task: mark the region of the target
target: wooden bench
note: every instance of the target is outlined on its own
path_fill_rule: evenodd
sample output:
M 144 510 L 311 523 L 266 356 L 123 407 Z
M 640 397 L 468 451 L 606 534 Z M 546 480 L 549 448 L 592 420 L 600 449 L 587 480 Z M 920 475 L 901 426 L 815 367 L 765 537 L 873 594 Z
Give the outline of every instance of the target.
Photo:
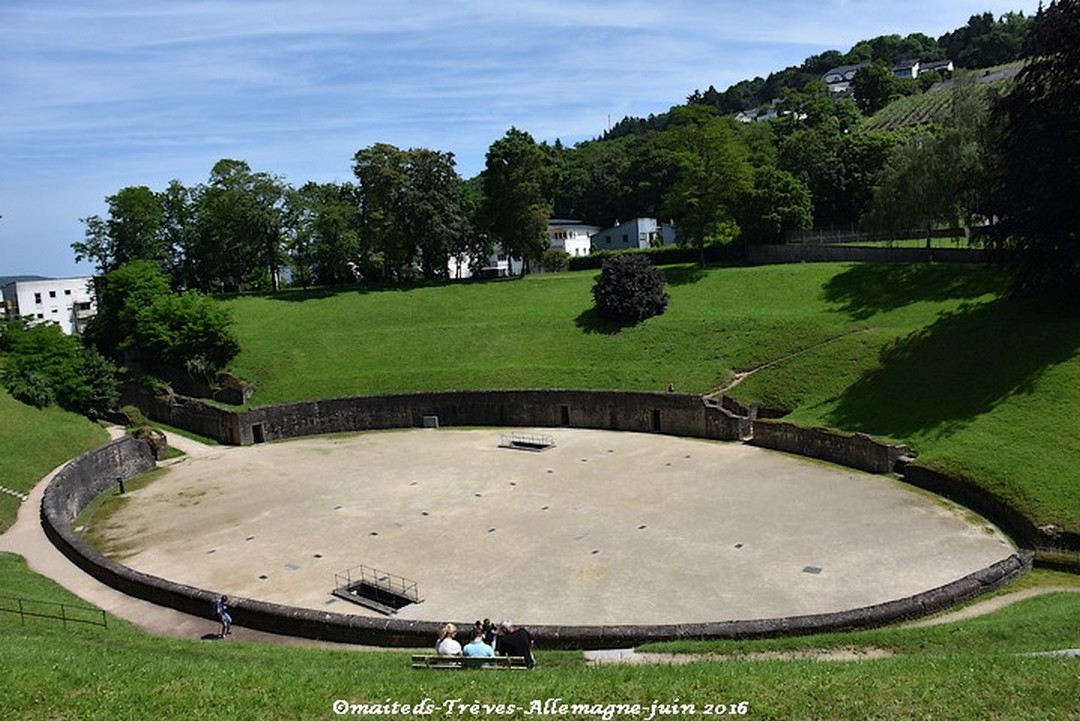
M 526 658 L 518 656 L 471 657 L 459 657 L 432 655 L 411 655 L 412 669 L 430 669 L 451 670 L 474 669 L 527 669 Z

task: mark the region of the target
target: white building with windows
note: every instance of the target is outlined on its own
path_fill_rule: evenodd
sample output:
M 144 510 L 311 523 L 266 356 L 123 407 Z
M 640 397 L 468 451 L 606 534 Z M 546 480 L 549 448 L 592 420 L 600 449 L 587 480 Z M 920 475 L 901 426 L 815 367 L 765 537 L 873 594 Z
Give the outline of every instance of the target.
M 551 248 L 565 251 L 571 257 L 588 256 L 592 247 L 591 236 L 600 230 L 599 226 L 588 225 L 579 220 L 561 219 L 551 219 L 548 223 L 547 231 Z
M 92 277 L 79 277 L 74 278 L 14 281 L 2 286 L 3 310 L 7 316 L 25 316 L 30 318 L 32 324 L 52 322 L 60 326 L 64 333 L 81 333 L 85 328 L 87 322 L 96 312 L 96 305 L 92 290 Z
M 612 227 L 595 233 L 592 237 L 592 248 L 597 251 L 608 250 L 642 249 L 672 245 L 676 244 L 675 226 L 670 223 L 662 223 L 654 218 L 636 218 L 632 220 L 619 223 Z

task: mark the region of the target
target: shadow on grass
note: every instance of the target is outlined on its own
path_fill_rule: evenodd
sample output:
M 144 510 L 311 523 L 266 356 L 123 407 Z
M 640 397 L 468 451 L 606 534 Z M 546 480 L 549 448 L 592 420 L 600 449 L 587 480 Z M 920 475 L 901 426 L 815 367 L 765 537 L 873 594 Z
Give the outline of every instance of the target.
M 831 426 L 905 439 L 921 432 L 946 437 L 967 422 L 989 411 L 1011 395 L 1031 393 L 1036 381 L 1048 368 L 1074 357 L 1080 348 L 1080 317 L 1055 314 L 1033 305 L 1002 298 L 982 305 L 969 305 L 940 317 L 935 323 L 882 349 L 879 367 L 868 372 L 844 392 L 828 420 Z
M 277 292 L 268 292 L 256 294 L 261 297 L 270 300 L 290 302 L 302 302 L 329 298 L 347 293 L 354 293 L 365 294 L 367 290 L 359 286 L 322 286 L 302 289 L 287 289 Z
M 707 276 L 707 271 L 696 264 L 689 265 L 669 266 L 661 268 L 667 284 L 674 286 L 687 285 L 699 282 Z
M 954 299 L 973 299 L 986 294 L 1003 292 L 1007 284 L 1004 276 L 981 265 L 957 264 L 862 264 L 854 266 L 832 278 L 825 286 L 825 297 L 827 301 L 841 305 L 843 311 L 856 320 L 864 320 L 879 312 L 892 310 L 920 301 L 938 301 Z
M 482 278 L 478 277 L 463 279 L 444 278 L 430 279 L 418 279 L 403 281 L 371 281 L 333 286 L 314 286 L 307 288 L 287 288 L 278 292 L 263 291 L 247 294 L 271 300 L 294 302 L 323 299 L 345 294 L 364 295 L 370 293 L 388 291 L 407 292 L 420 289 L 467 285 L 508 283 L 519 282 L 523 276 L 510 276 L 495 278 Z
M 575 318 L 575 325 L 585 333 L 590 334 L 616 335 L 626 328 L 632 327 L 637 324 L 632 321 L 618 321 L 605 318 L 596 313 L 595 308 L 588 308 Z

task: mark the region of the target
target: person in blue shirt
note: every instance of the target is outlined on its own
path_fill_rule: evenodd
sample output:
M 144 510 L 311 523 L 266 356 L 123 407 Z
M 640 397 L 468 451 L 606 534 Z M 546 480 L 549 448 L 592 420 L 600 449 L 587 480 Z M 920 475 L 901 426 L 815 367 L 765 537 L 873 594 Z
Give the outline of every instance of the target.
M 462 652 L 465 657 L 495 657 L 494 649 L 484 641 L 484 635 L 482 629 L 474 634 L 473 640 L 463 647 Z
M 219 637 L 224 638 L 231 634 L 232 617 L 229 613 L 227 604 L 228 600 L 227 596 L 221 595 L 214 603 L 214 614 L 221 623 L 221 627 Z

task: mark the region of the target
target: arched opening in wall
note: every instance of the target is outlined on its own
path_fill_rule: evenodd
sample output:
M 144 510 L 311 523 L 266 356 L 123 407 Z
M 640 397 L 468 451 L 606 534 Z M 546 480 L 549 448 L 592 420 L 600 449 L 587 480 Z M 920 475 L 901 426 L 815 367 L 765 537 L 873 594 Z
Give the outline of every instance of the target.
M 264 426 L 262 423 L 252 424 L 252 432 L 253 442 L 257 444 L 264 443 L 265 441 L 265 435 Z

